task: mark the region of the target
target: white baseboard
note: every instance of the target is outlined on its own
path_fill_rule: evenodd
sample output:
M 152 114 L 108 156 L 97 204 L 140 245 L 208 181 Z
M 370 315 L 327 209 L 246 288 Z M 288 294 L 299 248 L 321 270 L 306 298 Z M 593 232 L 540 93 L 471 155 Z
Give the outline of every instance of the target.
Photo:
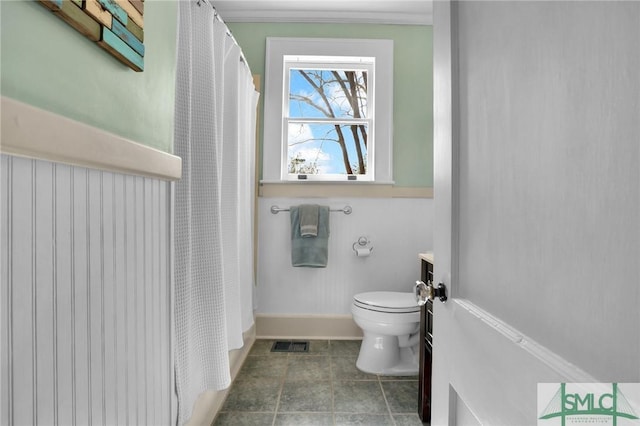
M 227 396 L 230 387 L 220 391 L 207 391 L 201 394 L 195 404 L 193 409 L 192 416 L 186 424 L 187 426 L 206 425 L 211 425 L 216 416 L 220 410 Z M 242 348 L 235 350 L 229 351 L 229 358 L 231 381 L 234 381 L 248 354 L 256 338 L 256 328 L 255 323 L 247 332 L 243 333 L 243 337 L 244 343 Z
M 267 314 L 256 314 L 256 338 L 319 339 L 340 339 L 344 340 L 349 339 L 362 339 L 362 331 L 354 322 L 351 315 L 289 315 Z

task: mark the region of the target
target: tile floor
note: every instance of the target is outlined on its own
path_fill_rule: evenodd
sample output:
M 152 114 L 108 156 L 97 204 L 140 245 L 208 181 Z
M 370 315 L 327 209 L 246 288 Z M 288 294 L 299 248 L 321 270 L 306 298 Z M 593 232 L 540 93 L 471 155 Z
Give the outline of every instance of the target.
M 360 341 L 328 340 L 312 340 L 308 353 L 282 353 L 270 352 L 274 340 L 256 340 L 229 393 L 213 425 L 297 425 L 334 425 L 399 426 L 410 425 L 423 426 L 417 414 L 418 388 L 417 376 L 407 377 L 378 376 L 361 372 L 355 367 Z

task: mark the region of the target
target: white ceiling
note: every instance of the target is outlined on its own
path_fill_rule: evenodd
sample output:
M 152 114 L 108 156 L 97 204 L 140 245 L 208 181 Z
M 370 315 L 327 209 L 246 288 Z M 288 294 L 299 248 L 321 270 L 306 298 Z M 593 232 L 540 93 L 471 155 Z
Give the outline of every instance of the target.
M 293 22 L 316 23 L 362 23 L 432 25 L 432 0 L 426 0 L 211 0 L 224 21 L 229 22 Z

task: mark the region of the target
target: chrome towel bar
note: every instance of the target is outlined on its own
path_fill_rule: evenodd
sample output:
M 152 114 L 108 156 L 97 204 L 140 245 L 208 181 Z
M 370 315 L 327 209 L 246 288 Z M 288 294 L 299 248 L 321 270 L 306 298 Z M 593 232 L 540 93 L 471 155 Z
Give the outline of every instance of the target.
M 329 209 L 330 212 L 342 212 L 347 215 L 351 214 L 352 212 L 352 207 L 348 205 L 340 209 Z M 282 211 L 290 211 L 290 208 L 282 208 L 275 205 L 271 206 L 270 210 L 272 214 L 276 214 Z

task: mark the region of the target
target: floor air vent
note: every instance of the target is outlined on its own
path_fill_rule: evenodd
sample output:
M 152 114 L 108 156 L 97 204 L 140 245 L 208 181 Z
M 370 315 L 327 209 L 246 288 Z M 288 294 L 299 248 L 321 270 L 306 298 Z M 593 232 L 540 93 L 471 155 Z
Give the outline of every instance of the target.
M 309 341 L 275 341 L 271 349 L 271 352 L 309 352 Z

